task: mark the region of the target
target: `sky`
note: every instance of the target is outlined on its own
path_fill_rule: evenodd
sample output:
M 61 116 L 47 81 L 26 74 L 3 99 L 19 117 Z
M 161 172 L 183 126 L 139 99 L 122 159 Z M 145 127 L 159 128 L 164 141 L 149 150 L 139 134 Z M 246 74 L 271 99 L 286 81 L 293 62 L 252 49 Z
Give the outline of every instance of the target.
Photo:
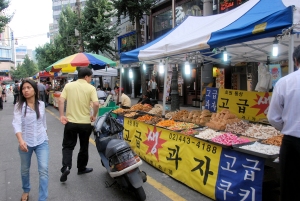
M 15 10 L 15 14 L 9 25 L 14 33 L 14 38 L 18 40 L 18 45 L 22 45 L 27 46 L 28 49 L 34 49 L 39 46 L 41 46 L 50 41 L 51 40 L 46 36 L 49 31 L 49 24 L 53 22 L 52 11 L 52 0 L 10 0 L 10 5 L 8 9 L 8 13 L 13 13 Z

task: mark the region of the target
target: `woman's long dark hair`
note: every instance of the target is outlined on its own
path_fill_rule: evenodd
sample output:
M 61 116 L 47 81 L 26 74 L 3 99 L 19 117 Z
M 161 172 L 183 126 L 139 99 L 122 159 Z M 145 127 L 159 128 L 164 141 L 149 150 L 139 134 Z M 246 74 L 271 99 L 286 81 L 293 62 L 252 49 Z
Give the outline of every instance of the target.
M 37 83 L 32 80 L 26 79 L 27 80 L 23 80 L 19 90 L 20 92 L 19 100 L 18 105 L 18 109 L 21 110 L 22 110 L 23 104 L 26 103 L 25 111 L 25 115 L 26 117 L 27 107 L 27 101 L 23 94 L 22 89 L 23 89 L 23 85 L 26 83 L 30 84 L 33 88 L 35 93 L 35 110 L 37 117 L 37 119 L 40 118 L 39 104 L 38 97 L 38 92 Z

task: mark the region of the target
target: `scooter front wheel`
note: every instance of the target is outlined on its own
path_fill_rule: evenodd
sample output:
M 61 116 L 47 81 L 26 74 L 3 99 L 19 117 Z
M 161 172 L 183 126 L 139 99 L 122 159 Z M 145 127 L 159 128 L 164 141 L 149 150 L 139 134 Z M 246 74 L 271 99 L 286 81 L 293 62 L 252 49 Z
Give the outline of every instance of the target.
M 146 195 L 144 190 L 142 186 L 141 187 L 134 189 L 134 193 L 138 199 L 139 201 L 143 201 L 146 200 Z

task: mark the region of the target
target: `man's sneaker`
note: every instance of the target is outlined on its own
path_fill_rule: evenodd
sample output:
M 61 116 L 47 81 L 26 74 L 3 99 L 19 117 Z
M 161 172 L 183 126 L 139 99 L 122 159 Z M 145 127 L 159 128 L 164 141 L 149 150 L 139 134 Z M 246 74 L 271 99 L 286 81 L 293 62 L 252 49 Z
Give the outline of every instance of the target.
M 60 178 L 61 183 L 62 182 L 65 182 L 67 179 L 68 174 L 69 176 L 70 171 L 68 167 L 66 169 L 62 174 Z
M 84 170 L 80 171 L 78 171 L 78 175 L 89 173 L 93 171 L 93 168 L 85 168 Z

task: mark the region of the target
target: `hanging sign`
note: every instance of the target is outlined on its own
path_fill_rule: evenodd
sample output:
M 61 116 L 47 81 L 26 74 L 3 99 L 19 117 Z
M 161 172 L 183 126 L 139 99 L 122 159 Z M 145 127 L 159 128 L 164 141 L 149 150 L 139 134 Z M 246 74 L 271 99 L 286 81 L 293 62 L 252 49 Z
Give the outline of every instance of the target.
M 219 88 L 219 92 L 217 104 L 218 112 L 224 109 L 229 109 L 231 113 L 235 114 L 239 118 L 251 121 L 258 121 L 262 119 L 265 119 L 267 114 L 272 93 L 266 92 L 258 92 L 238 90 L 220 89 Z
M 280 64 L 272 64 L 274 65 L 269 65 L 269 69 L 271 76 L 272 82 L 272 86 L 274 87 L 276 83 L 282 76 L 281 72 L 281 68 Z
M 218 93 L 219 89 L 218 88 L 206 87 L 205 104 L 205 109 L 210 110 L 212 112 L 216 112 L 217 110 Z

